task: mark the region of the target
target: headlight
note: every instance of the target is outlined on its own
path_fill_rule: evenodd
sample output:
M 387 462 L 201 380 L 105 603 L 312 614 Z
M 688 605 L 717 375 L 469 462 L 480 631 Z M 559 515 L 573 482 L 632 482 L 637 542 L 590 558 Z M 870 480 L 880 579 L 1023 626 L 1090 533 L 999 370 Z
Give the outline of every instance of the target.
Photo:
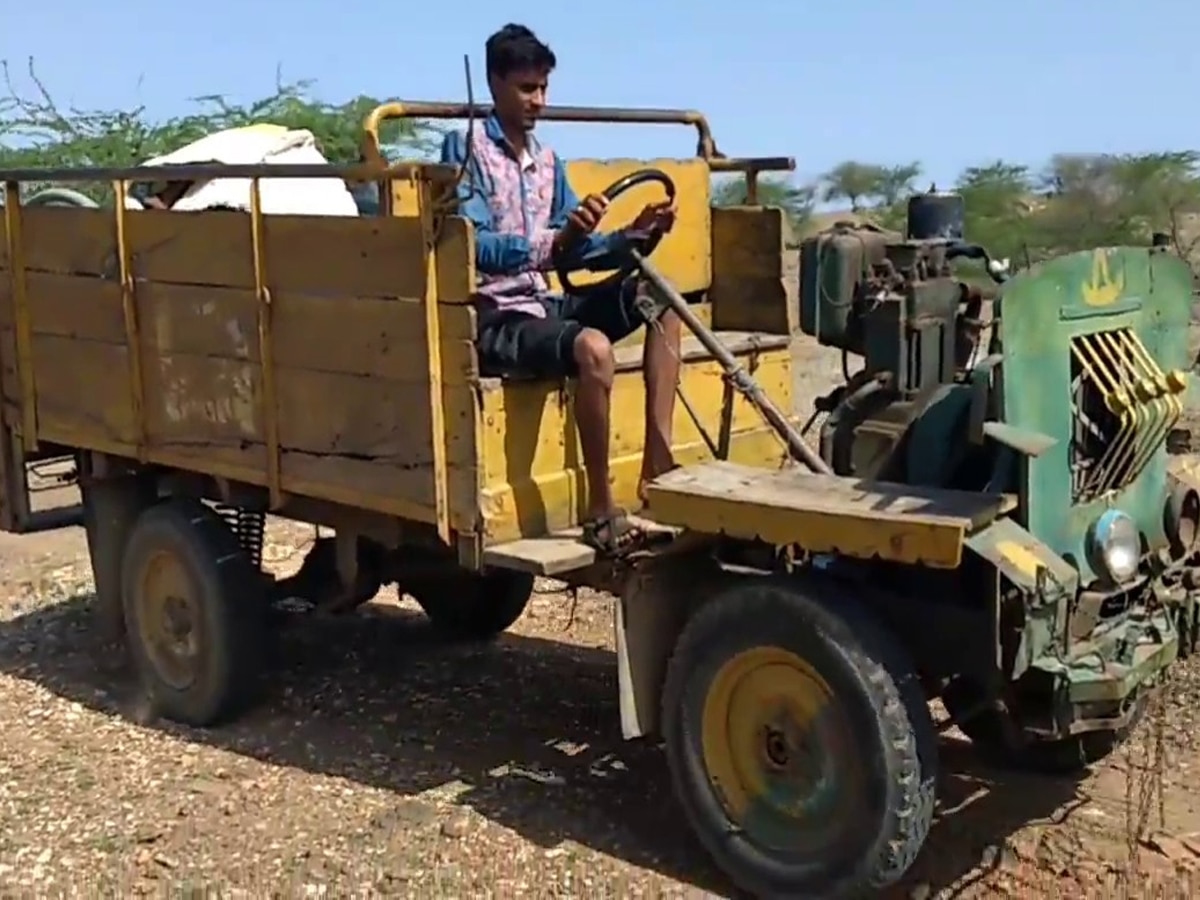
M 1140 533 L 1132 518 L 1119 510 L 1107 510 L 1093 525 L 1089 542 L 1093 566 L 1099 569 L 1118 585 L 1132 579 L 1137 573 L 1141 552 Z

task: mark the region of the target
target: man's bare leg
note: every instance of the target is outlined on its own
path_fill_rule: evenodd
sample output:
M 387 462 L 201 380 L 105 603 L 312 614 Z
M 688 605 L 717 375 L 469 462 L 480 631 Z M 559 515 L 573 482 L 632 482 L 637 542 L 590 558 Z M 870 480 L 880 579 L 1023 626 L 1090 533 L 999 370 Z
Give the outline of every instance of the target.
M 638 489 L 639 497 L 645 502 L 645 484 L 675 466 L 672 450 L 675 396 L 680 370 L 681 322 L 673 310 L 666 310 L 659 318 L 658 327 L 648 326 L 645 343 L 643 369 L 646 397 L 644 454 Z
M 573 350 L 579 373 L 574 406 L 588 484 L 587 519 L 605 518 L 613 512 L 614 506 L 609 474 L 610 403 L 615 369 L 615 362 L 611 343 L 603 333 L 592 329 L 585 329 L 574 339 Z

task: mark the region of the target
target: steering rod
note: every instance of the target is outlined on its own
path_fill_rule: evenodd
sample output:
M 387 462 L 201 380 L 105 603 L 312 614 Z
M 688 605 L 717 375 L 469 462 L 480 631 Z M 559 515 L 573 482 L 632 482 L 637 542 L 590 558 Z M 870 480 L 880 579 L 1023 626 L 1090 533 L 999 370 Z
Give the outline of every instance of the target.
M 659 299 L 679 317 L 682 322 L 720 364 L 730 382 L 758 411 L 787 446 L 791 456 L 815 473 L 833 475 L 833 470 L 804 440 L 799 431 L 767 395 L 736 358 L 690 309 L 685 299 L 651 262 L 639 250 L 631 248 L 628 252 L 636 266 Z

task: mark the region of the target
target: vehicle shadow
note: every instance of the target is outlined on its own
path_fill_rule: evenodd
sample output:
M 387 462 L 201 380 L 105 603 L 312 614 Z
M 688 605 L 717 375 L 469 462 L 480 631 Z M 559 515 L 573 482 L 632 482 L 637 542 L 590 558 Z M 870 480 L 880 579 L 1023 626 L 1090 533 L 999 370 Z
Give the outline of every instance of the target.
M 87 607 L 91 597 L 80 596 L 0 623 L 0 670 L 88 707 L 269 763 L 347 779 L 406 797 L 452 783 L 466 785 L 455 801 L 549 849 L 567 840 L 722 896 L 735 893 L 691 836 L 674 801 L 663 755 L 653 743 L 621 741 L 617 706 L 616 666 L 610 651 L 509 634 L 492 645 L 451 644 L 438 638 L 421 616 L 395 608 L 368 606 L 359 614 L 318 622 L 302 617 L 282 631 L 273 655 L 273 673 L 259 703 L 239 720 L 219 728 L 198 730 L 140 718 L 136 687 L 124 661 L 94 635 Z M 906 885 L 928 885 L 931 897 L 964 881 L 991 849 L 1030 820 L 1050 820 L 1076 796 L 1076 784 L 1064 780 L 1007 781 L 972 764 L 962 746 L 944 740 L 940 818 Z

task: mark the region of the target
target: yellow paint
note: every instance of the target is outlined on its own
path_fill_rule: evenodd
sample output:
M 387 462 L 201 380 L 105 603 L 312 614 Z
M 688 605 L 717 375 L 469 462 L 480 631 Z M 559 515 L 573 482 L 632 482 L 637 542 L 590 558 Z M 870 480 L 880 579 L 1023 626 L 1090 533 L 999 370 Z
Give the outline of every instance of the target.
M 652 258 L 659 270 L 683 293 L 704 290 L 710 286 L 712 277 L 711 248 L 711 173 L 706 162 L 700 159 L 608 160 L 578 159 L 567 163 L 567 175 L 574 191 L 581 198 L 590 193 L 602 191 L 615 181 L 635 171 L 646 168 L 660 169 L 674 181 L 677 191 L 678 214 L 675 226 L 659 245 Z M 603 221 L 601 231 L 611 231 L 628 225 L 646 204 L 663 200 L 665 196 L 662 188 L 655 184 L 648 184 L 631 190 L 613 202 Z M 602 279 L 606 273 L 581 272 L 570 276 L 573 283 L 583 285 Z M 552 288 L 558 289 L 557 279 L 551 277 Z
M 1082 291 L 1084 302 L 1090 306 L 1100 308 L 1112 305 L 1123 293 L 1125 286 L 1124 272 L 1114 278 L 1110 271 L 1110 256 L 1108 251 L 1101 248 L 1093 251 L 1091 276 L 1089 281 L 1084 283 Z
M 656 249 L 653 260 L 663 274 L 683 292 L 701 291 L 710 287 L 712 277 L 711 247 L 711 174 L 706 162 L 700 159 L 610 160 L 579 159 L 566 162 L 567 174 L 574 191 L 581 198 L 592 192 L 599 192 L 626 175 L 643 168 L 659 168 L 676 182 L 678 213 L 675 226 Z M 601 226 L 603 232 L 627 226 L 646 204 L 665 199 L 661 186 L 651 184 L 632 189 L 613 203 Z M 412 182 L 396 179 L 392 186 L 393 215 L 416 215 L 418 191 Z M 575 284 L 585 285 L 599 280 L 609 273 L 572 273 L 571 279 Z M 557 278 L 550 275 L 552 290 L 559 290 Z
M 799 257 L 788 218 L 782 210 L 770 207 L 727 207 L 712 209 L 712 286 L 709 295 L 713 309 L 713 321 L 716 328 L 792 335 L 798 328 Z
M 587 488 L 571 399 L 558 382 L 510 382 L 483 392 L 479 441 L 484 487 L 480 502 L 488 543 L 534 537 L 577 524 Z M 644 433 L 644 389 L 641 369 L 619 372 L 614 383 L 609 457 L 616 501 L 628 507 L 636 504 L 636 484 L 641 462 Z M 681 376 L 682 389 L 712 439 L 719 437 L 725 383 L 718 363 L 705 360 L 685 363 Z M 735 434 L 756 430 L 762 439 L 743 441 L 734 449 L 736 462 L 777 467 L 784 454 L 778 440 L 764 428 L 760 414 L 738 395 L 734 397 L 731 430 Z M 790 409 L 792 380 L 789 349 L 762 351 L 751 371 L 770 398 L 782 409 Z M 712 458 L 699 431 L 681 403 L 676 403 L 673 434 L 678 463 L 690 463 Z
M 1003 560 L 1031 582 L 1036 581 L 1038 570 L 1045 567 L 1038 555 L 1026 547 L 1014 541 L 1003 540 L 996 544 L 996 550 Z
M 488 545 L 519 539 L 524 536 L 540 536 L 577 525 L 586 503 L 586 479 L 581 468 L 572 468 L 520 480 L 516 486 L 506 485 L 484 491 L 480 498 Z M 729 460 L 746 465 L 776 468 L 782 464 L 785 454 L 776 436 L 766 426 L 732 435 Z M 643 458 L 639 451 L 610 460 L 610 477 L 615 503 L 627 509 L 636 510 L 641 505 L 636 492 Z M 681 465 L 692 465 L 712 459 L 707 446 L 700 442 L 675 445 L 675 459 Z
M 837 553 L 860 559 L 876 559 L 950 569 L 957 568 L 961 561 L 965 529 L 957 520 L 916 516 L 884 517 L 859 507 L 843 509 L 787 507 L 751 502 L 744 498 L 704 496 L 673 491 L 652 485 L 648 493 L 654 520 L 666 525 L 682 527 L 708 534 L 723 534 L 746 539 L 758 539 L 781 547 L 795 545 L 814 553 Z
M 811 664 L 781 647 L 764 646 L 747 649 L 727 660 L 715 674 L 706 694 L 701 718 L 701 743 L 705 770 L 728 815 L 738 824 L 746 828 L 756 806 L 795 819 L 798 826 L 817 824 L 804 821 L 803 810 L 785 802 L 802 800 L 819 785 L 819 765 L 835 750 L 826 744 L 819 722 L 834 701 L 834 691 Z M 784 755 L 768 743 L 768 734 L 783 745 Z

